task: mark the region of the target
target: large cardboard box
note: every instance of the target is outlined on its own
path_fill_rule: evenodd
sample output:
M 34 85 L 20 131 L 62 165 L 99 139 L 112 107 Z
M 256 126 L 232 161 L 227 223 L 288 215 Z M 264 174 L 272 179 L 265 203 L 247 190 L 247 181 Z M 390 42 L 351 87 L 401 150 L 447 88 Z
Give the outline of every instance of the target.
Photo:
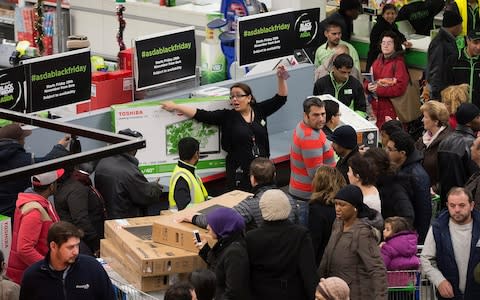
M 358 115 L 358 114 L 341 102 L 334 97 L 328 94 L 317 96 L 323 100 L 331 100 L 337 102 L 339 105 L 339 110 L 341 114 L 340 120 L 343 125 L 349 125 L 353 127 L 357 133 L 357 143 L 366 147 L 377 147 L 379 140 L 379 134 L 378 129 L 375 124 Z
M 167 289 L 169 285 L 173 283 L 174 280 L 183 279 L 187 278 L 188 274 L 175 274 L 151 276 L 148 277 L 138 274 L 131 264 L 124 264 L 124 253 L 111 241 L 103 239 L 100 244 L 102 258 L 108 263 L 111 268 L 136 288 L 144 292 L 148 292 Z
M 9 255 L 11 249 L 12 237 L 11 218 L 7 216 L 1 215 L 0 216 L 0 250 L 4 253 L 5 263 L 9 262 L 8 261 Z
M 197 254 L 180 249 L 151 241 L 153 216 L 148 219 L 136 222 L 147 222 L 140 225 L 126 225 L 123 219 L 121 224 L 115 220 L 105 221 L 105 238 L 119 249 L 122 253 L 121 263 L 136 273 L 146 277 L 169 274 L 191 272 L 196 269 L 206 268 L 206 264 L 203 261 Z M 162 217 L 156 216 L 157 219 Z
M 160 176 L 169 176 L 179 159 L 178 148 L 178 141 L 182 138 L 189 136 L 196 138 L 200 143 L 200 153 L 202 157 L 196 166 L 198 170 L 211 170 L 215 172 L 221 172 L 225 170 L 225 153 L 221 148 L 220 132 L 219 127 L 195 121 L 178 112 L 169 112 L 161 108 L 161 101 L 150 101 L 148 102 L 138 102 L 112 106 L 112 114 L 113 130 L 118 131 L 126 128 L 130 128 L 141 132 L 147 141 L 147 146 L 137 152 L 136 157 L 139 161 L 139 168 L 147 178 L 156 178 Z M 231 108 L 230 102 L 226 96 L 220 97 L 210 97 L 179 99 L 172 99 L 176 103 L 188 105 L 200 109 L 211 110 Z
M 171 215 L 156 219 L 153 225 L 152 236 L 153 241 L 197 253 L 198 251 L 194 243 L 193 236 L 193 231 L 198 230 L 202 239 L 206 239 L 211 246 L 216 242 L 207 232 L 207 230 L 198 227 L 192 224 L 178 221 L 180 219 L 184 216 L 200 213 L 205 214 L 214 209 L 222 206 L 231 208 L 247 197 L 252 194 L 246 192 L 235 190 L 217 197 L 205 202 L 191 206 L 177 213 Z

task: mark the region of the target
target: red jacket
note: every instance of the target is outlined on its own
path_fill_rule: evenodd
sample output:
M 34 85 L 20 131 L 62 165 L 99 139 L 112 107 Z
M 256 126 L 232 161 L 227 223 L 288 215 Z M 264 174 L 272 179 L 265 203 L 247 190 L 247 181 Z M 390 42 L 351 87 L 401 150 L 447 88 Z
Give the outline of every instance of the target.
M 53 206 L 47 199 L 36 193 L 32 192 L 28 193 L 19 193 L 16 203 L 14 218 L 12 246 L 8 262 L 7 275 L 13 281 L 20 284 L 25 269 L 36 262 L 43 259 L 48 251 L 47 234 L 50 227 L 54 222 L 58 222 L 59 218 Z M 42 216 L 41 210 L 31 206 L 37 204 L 44 208 L 44 215 Z M 31 202 L 36 204 L 30 204 L 30 209 L 22 209 L 24 205 Z
M 390 57 L 386 59 L 381 55 L 373 62 L 372 67 L 373 79 L 376 81 L 383 78 L 396 78 L 397 82 L 395 85 L 386 87 L 378 86 L 376 92 L 379 101 L 372 100 L 372 108 L 377 118 L 377 125 L 379 129 L 385 121 L 385 117 L 390 117 L 395 120 L 397 116 L 390 98 L 401 96 L 406 92 L 409 80 L 408 72 L 401 52 L 397 52 Z M 367 88 L 368 82 L 364 82 L 364 86 L 367 93 L 370 93 Z

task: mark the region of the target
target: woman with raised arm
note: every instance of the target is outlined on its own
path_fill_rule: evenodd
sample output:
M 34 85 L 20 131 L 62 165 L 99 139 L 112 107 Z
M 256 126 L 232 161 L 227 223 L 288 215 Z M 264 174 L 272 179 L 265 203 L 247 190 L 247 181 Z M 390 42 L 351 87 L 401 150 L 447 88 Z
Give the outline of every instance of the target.
M 177 104 L 171 101 L 167 101 L 162 104 L 162 108 L 168 111 L 177 111 L 200 122 L 221 126 L 221 141 L 222 149 L 227 152 L 226 163 L 227 185 L 227 191 L 235 189 L 250 191 L 251 187 L 249 177 L 249 166 L 252 160 L 257 157 L 270 157 L 270 152 L 267 125 L 267 117 L 271 115 L 277 111 L 286 103 L 288 91 L 286 80 L 288 76 L 288 73 L 283 65 L 277 67 L 277 79 L 278 89 L 276 94 L 270 99 L 261 102 L 257 102 L 249 86 L 243 83 L 236 83 L 230 87 L 230 98 L 233 109 L 225 109 L 210 111 L 199 109 L 192 106 L 181 104 Z

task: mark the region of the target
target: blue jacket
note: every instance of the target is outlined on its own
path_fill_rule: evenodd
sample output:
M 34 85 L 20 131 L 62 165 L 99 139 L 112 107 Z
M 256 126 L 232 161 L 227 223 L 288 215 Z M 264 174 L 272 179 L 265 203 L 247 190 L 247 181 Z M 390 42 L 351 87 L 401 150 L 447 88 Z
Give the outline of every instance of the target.
M 37 157 L 33 158 L 31 153 L 26 152 L 23 145 L 12 139 L 0 139 L 0 172 L 9 170 L 60 157 L 70 154 L 69 151 L 59 144 L 55 145 L 50 152 L 43 157 Z M 18 193 L 23 192 L 29 187 L 31 186 L 30 177 L 27 176 L 24 178 L 15 179 L 7 182 L 2 182 L 0 185 L 0 214 L 13 218 L 14 211 Z
M 414 209 L 415 213 L 414 226 L 419 236 L 419 243 L 422 244 L 427 234 L 430 224 L 432 211 L 430 189 L 430 180 L 428 175 L 422 165 L 423 156 L 416 148 L 406 159 L 399 172 L 400 175 L 411 176 L 412 191 L 411 196 L 412 205 Z
M 467 277 L 465 291 L 464 295 L 462 297 L 459 287 L 459 276 L 449 229 L 448 225 L 450 216 L 448 211 L 443 211 L 433 223 L 432 228 L 436 246 L 436 255 L 437 267 L 443 275 L 451 284 L 454 290 L 455 297 L 452 299 L 480 299 L 480 284 L 474 282 L 473 271 L 475 267 L 480 261 L 480 247 L 476 246 L 480 236 L 480 212 L 475 209 L 472 212 L 473 221 L 472 236 L 470 251 L 470 256 L 468 264 Z
M 71 266 L 63 282 L 62 281 L 62 273 L 51 270 L 49 266 L 49 259 L 50 253 L 48 253 L 45 259 L 37 262 L 28 268 L 25 272 L 21 285 L 20 296 L 19 300 L 82 300 L 86 299 L 93 300 L 114 300 L 114 293 L 111 281 L 107 274 L 99 262 L 95 258 L 80 254 L 76 260 Z

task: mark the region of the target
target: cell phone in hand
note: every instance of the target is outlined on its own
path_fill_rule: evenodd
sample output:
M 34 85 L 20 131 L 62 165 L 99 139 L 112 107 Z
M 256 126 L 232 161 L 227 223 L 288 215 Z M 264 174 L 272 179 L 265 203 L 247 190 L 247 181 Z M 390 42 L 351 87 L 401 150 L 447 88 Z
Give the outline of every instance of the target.
M 197 243 L 201 243 L 201 240 L 200 235 L 198 230 L 194 230 L 193 233 L 195 239 Z
M 283 69 L 279 69 L 278 71 L 278 75 L 284 80 L 287 80 L 290 76 L 288 72 L 284 67 Z

